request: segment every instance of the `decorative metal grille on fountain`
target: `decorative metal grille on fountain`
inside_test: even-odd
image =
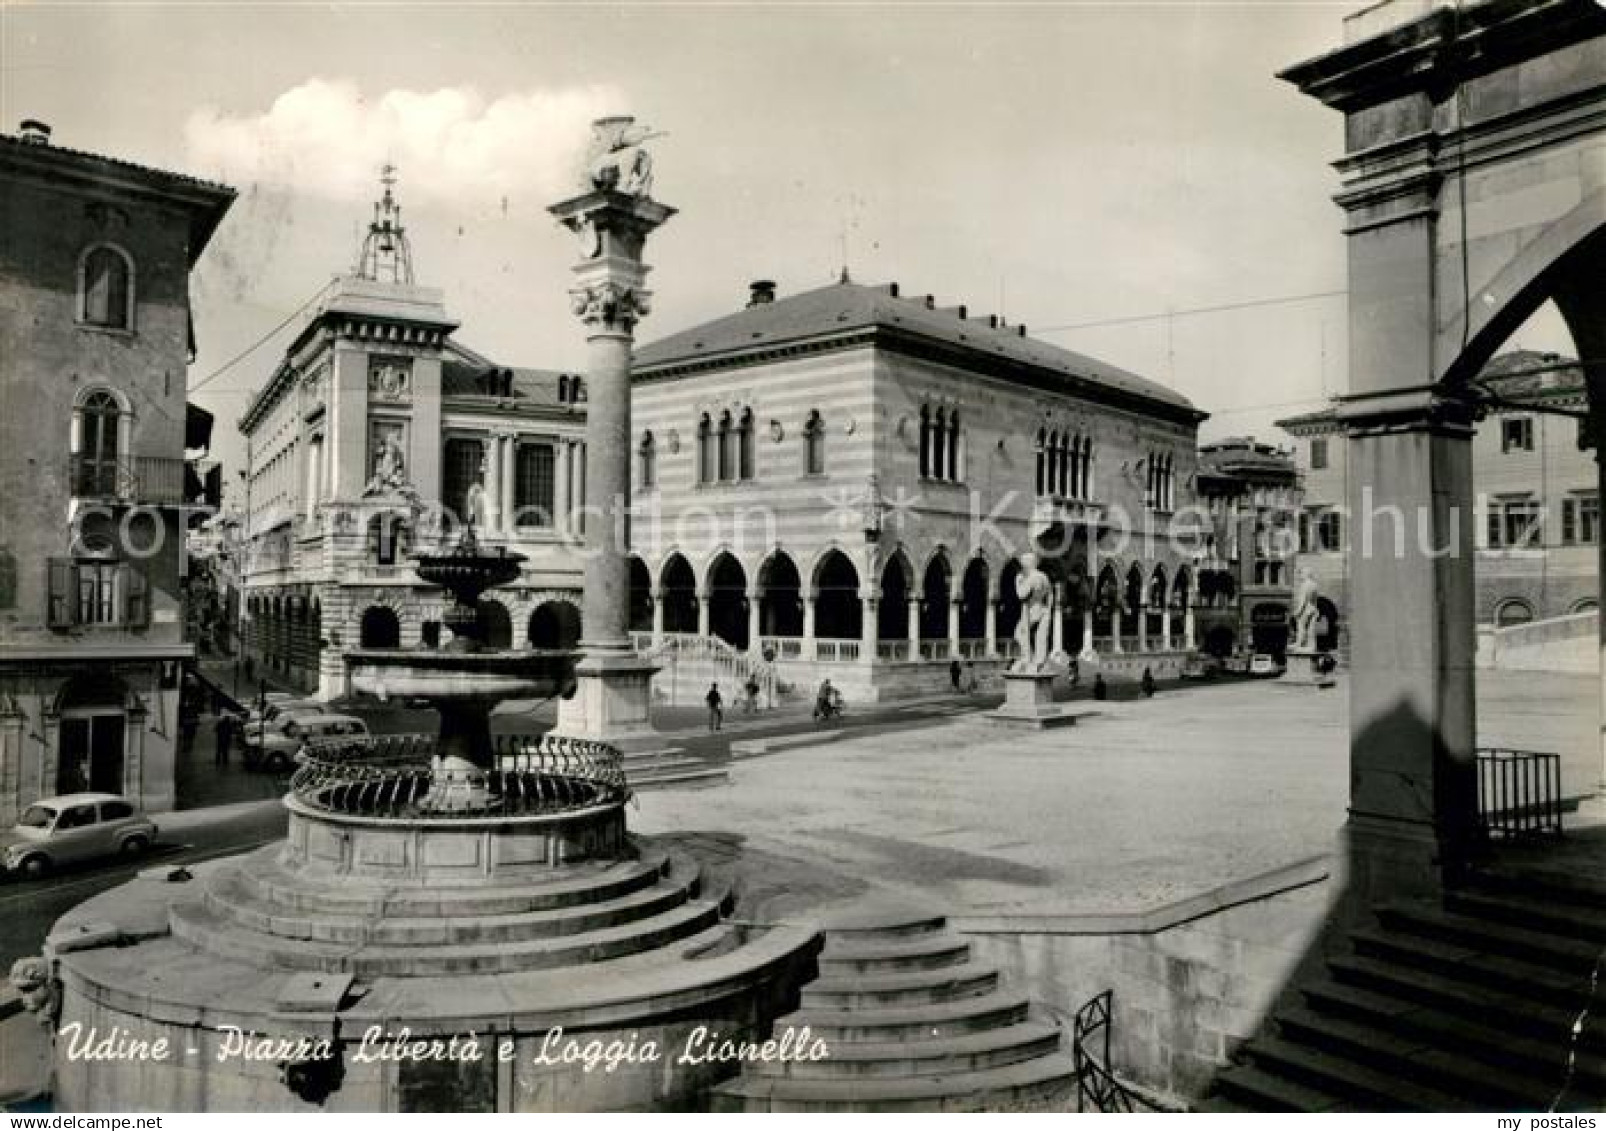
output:
[[[335,742],[309,747],[290,783],[291,791],[302,801],[323,811],[398,820],[420,817],[518,817],[557,814],[625,800],[628,791],[619,753],[606,744],[566,736],[496,736],[493,741],[496,765],[467,783],[485,798],[482,806],[472,810],[444,801],[454,794],[441,788],[435,764],[437,745],[433,735],[383,735],[358,742]]]

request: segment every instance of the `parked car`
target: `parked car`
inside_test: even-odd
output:
[[[1265,677],[1280,675],[1284,669],[1274,655],[1261,653],[1253,656],[1250,661],[1249,670],[1250,676]]]
[[[1222,661],[1217,657],[1203,653],[1192,653],[1185,659],[1180,675],[1183,680],[1205,680],[1215,678],[1222,668]]]
[[[319,713],[292,716],[280,730],[271,730],[259,744],[254,742],[247,747],[244,760],[248,768],[260,767],[273,772],[284,772],[290,768],[307,742],[337,742],[342,739],[366,737],[369,732],[365,722],[355,716]]]
[[[16,825],[0,837],[0,871],[32,877],[43,876],[57,866],[113,855],[140,856],[156,841],[158,827],[124,797],[102,793],[78,793],[45,798],[27,807]]]
[[[302,696],[292,696],[287,693],[269,693],[266,705],[261,707],[253,706],[246,714],[243,726],[247,734],[265,722],[271,726],[284,713],[294,711],[322,711],[326,706],[319,700]]]

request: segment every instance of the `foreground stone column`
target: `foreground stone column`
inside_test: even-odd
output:
[[[1471,438],[1473,431],[1470,406],[1421,390],[1369,394],[1341,402],[1338,412],[1349,427],[1352,534],[1350,551],[1351,683],[1351,787],[1349,833],[1355,881],[1361,892],[1429,891],[1465,861],[1474,835],[1476,808],[1474,665],[1475,633]]]
[[[569,471],[573,448],[568,439],[560,439],[556,445],[554,455],[554,496],[551,523],[555,534],[561,538],[566,537],[569,533],[570,487],[571,480]]]
[[[960,643],[960,618],[961,610],[960,597],[950,597],[948,608],[948,654],[950,658],[958,658],[961,650]]]
[[[920,599],[912,598],[907,601],[907,640],[909,651],[908,659],[912,661],[920,659],[921,653],[921,621]]]
[[[809,592],[804,597],[802,643],[801,642],[802,659],[811,661],[817,658],[816,637],[816,610],[817,594]]]
[[[662,589],[656,588],[650,591],[650,596],[652,604],[652,642],[655,647],[663,644],[665,615],[664,606],[664,594]]]
[[[762,602],[760,593],[756,589],[747,593],[746,597],[748,604],[748,651],[756,655],[761,653],[761,632],[762,628],[761,617]]]
[[[594,175],[589,192],[554,206],[550,212],[581,239],[582,261],[575,266],[571,306],[586,327],[588,345],[586,458],[578,473],[590,519],[582,518],[587,553],[581,650],[575,695],[562,703],[557,729],[561,733],[611,741],[649,732],[650,680],[654,668],[633,652],[628,631],[628,511],[630,496],[631,444],[630,365],[635,324],[651,309],[642,254],[647,237],[673,215],[674,210],[649,199],[650,183],[635,183],[633,193],[621,192],[617,167],[612,180]],[[608,135],[599,123],[598,138]]]
[[[991,659],[998,656],[997,640],[997,601],[989,599],[986,603],[985,612],[985,657]]]

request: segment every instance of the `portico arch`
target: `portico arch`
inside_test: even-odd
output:
[[[906,641],[909,636],[909,602],[915,592],[915,573],[901,546],[886,561],[880,577],[877,628],[878,638],[882,641]]]
[[[863,629],[859,574],[852,561],[841,550],[831,549],[817,560],[810,583],[816,594],[816,612],[815,635],[817,639],[859,639]]]
[[[749,645],[747,578],[741,563],[730,552],[720,552],[709,565],[705,590],[706,598],[709,602],[709,632],[739,650],[745,650]]]
[[[665,632],[696,633],[698,626],[698,599],[695,574],[689,562],[680,553],[672,553],[663,565],[660,577],[660,600],[663,604],[663,624]]]
[[[785,551],[776,550],[765,559],[758,570],[758,584],[760,596],[760,622],[762,635],[797,639],[803,635],[803,605],[801,581],[795,562]]]

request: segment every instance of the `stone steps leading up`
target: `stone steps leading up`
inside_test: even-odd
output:
[[[1027,997],[1000,987],[997,968],[970,960],[970,945],[947,929],[945,918],[917,909],[871,908],[840,917],[827,930],[818,965],[823,976],[802,988],[799,1009],[776,1022],[775,1035],[807,1048],[815,1038],[825,1042],[827,1055],[819,1060],[789,1060],[745,1065],[741,1076],[715,1087],[711,1099],[720,1111],[991,1110],[1038,1107],[1065,1109],[1074,1088],[1074,1071],[1057,1026],[1031,1017]]]
[[[1326,975],[1301,988],[1302,1004],[1286,1006],[1263,1032],[1238,1050],[1235,1065],[1218,1074],[1205,1110],[1248,1110],[1596,1111],[1606,1107],[1606,1027],[1591,1023],[1574,1028],[1597,1002],[1596,976],[1606,969],[1606,902],[1599,878],[1563,874],[1550,867],[1523,886],[1524,869],[1507,863],[1445,893],[1444,899],[1399,901],[1378,908],[1378,925],[1349,932],[1353,954],[1328,957]]]
[[[997,1067],[1056,1053],[1061,1045],[1059,1028],[1037,1020],[928,1041],[832,1043],[828,1060],[760,1062],[754,1066],[759,1075],[782,1075],[797,1078],[905,1076],[971,1071]]]
[[[917,969],[909,971],[850,974],[829,973],[803,988],[801,999],[804,1009],[838,1010],[874,1006],[900,1006],[960,1000],[992,993],[999,987],[999,973],[995,966],[971,962],[964,965]]]
[[[696,891],[700,870],[693,862],[677,861],[659,882],[620,894],[557,907],[501,914],[479,913],[455,916],[318,914],[301,916],[253,898],[249,889],[227,873],[206,888],[204,899],[209,907],[250,930],[277,937],[359,945],[448,946],[559,937],[610,927],[663,913],[688,900]]]
[[[1000,1067],[930,1076],[854,1079],[802,1079],[744,1074],[715,1088],[711,1095],[713,1110],[720,1112],[909,1111],[953,1111],[1062,1110],[1074,1086],[1074,1068],[1069,1053],[1057,1053]]]
[[[726,765],[712,762],[679,747],[669,746],[630,751],[622,754],[622,763],[628,785],[633,789],[641,789],[721,784],[730,780]]]

